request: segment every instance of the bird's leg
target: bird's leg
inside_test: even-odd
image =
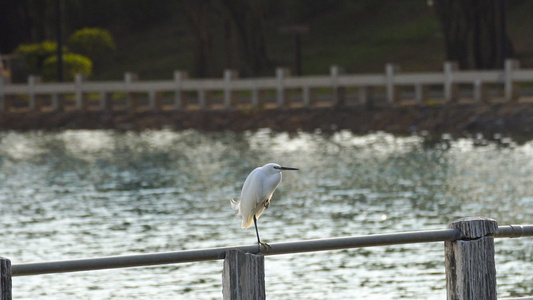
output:
[[[260,241],[259,232],[258,234],[257,220],[255,215],[254,214],[253,218],[256,232],[258,244],[259,246],[259,250],[261,253],[261,246],[264,246],[266,250],[267,253],[271,247],[269,244],[265,243]]]

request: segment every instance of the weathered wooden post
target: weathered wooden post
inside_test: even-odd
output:
[[[494,239],[493,235],[498,231],[498,225],[496,221],[488,218],[474,217],[469,217],[456,220],[450,223],[448,228],[453,229],[458,229],[462,232],[460,240],[445,242],[445,257],[447,288],[447,299],[452,300],[468,300],[472,299],[497,300],[496,289],[496,279]]]
[[[386,88],[386,92],[387,100],[388,104],[393,104],[397,102],[400,98],[400,92],[399,88],[395,85],[394,79],[395,73],[399,72],[399,66],[395,64],[389,63],[385,65]]]
[[[264,273],[264,256],[260,254],[254,254],[246,253],[236,250],[228,250],[225,255],[223,271],[223,300],[259,300],[266,299]]]
[[[12,281],[11,266],[11,262],[8,258],[0,257],[0,300],[11,300],[12,298]]]
[[[454,81],[453,73],[458,70],[458,64],[454,62],[445,61],[443,67],[444,69],[444,99],[446,103],[448,103],[456,101],[458,97],[458,89],[457,85]]]

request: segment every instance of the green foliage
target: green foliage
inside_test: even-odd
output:
[[[64,71],[64,76],[65,80],[73,81],[76,74],[81,74],[87,77],[91,76],[92,70],[92,61],[88,58],[84,56],[77,54],[70,53],[63,55]],[[57,79],[57,55],[48,58],[44,61],[43,68],[43,79],[47,81],[53,81]]]
[[[24,57],[29,74],[40,74],[43,66],[44,61],[51,56],[56,55],[57,51],[57,43],[49,41],[45,41],[41,43],[29,44],[21,44],[15,49],[14,53],[20,55]],[[63,49],[66,51],[66,48]]]
[[[116,49],[115,43],[112,36],[108,30],[97,28],[84,28],[77,31],[71,35],[68,41],[68,46],[71,51],[88,57],[97,64],[105,63],[107,61],[111,58],[113,53]]]

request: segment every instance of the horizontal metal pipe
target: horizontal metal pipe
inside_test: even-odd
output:
[[[495,235],[495,237],[501,238],[505,237],[510,238],[516,238],[524,236],[533,236],[533,225],[508,225],[506,226],[500,226],[498,227],[498,231]]]
[[[432,242],[450,240],[460,237],[460,232],[452,229],[426,231],[373,235],[311,240],[295,242],[278,243],[272,244],[270,249],[259,249],[258,245],[246,246],[228,247],[170,252],[96,258],[36,263],[16,264],[12,265],[12,276],[20,276],[82,271],[155,265],[223,259],[227,250],[234,249],[249,253],[257,253],[261,252],[266,255],[288,254],[302,252],[321,251],[363,247],[413,243]]]
[[[272,255],[344,249],[416,243],[451,241],[461,239],[461,232],[456,229],[446,229],[442,230],[421,231],[386,234],[380,234],[339,238],[320,239],[294,242],[288,242],[271,244],[267,252],[265,248],[260,249],[257,245],[240,246],[158,253],[107,257],[37,263],[16,264],[12,265],[12,276],[18,276],[37,275],[41,274],[73,272],[105,269],[135,267],[168,264],[223,259],[227,250],[236,249],[248,253],[262,253],[266,255]],[[514,225],[510,226],[500,226],[496,237],[508,237],[533,236],[533,225]]]

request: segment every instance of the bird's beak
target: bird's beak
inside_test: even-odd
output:
[[[285,167],[281,167],[278,169],[283,170],[300,170],[297,168]]]

